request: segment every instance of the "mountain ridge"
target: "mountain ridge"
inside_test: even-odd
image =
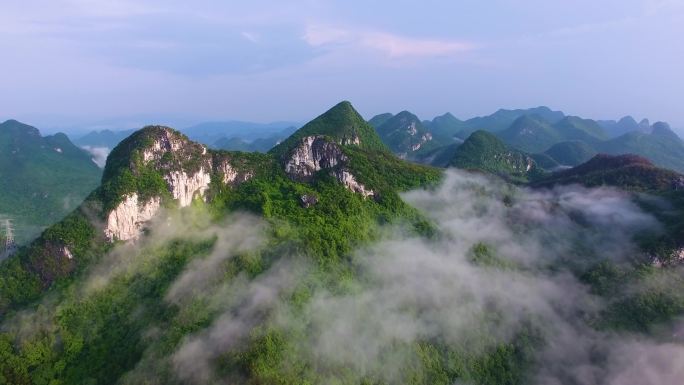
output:
[[[2,189],[0,196],[0,213],[10,217],[18,228],[18,242],[23,243],[37,236],[41,229],[59,220],[80,203],[97,185],[101,172],[89,154],[74,145],[64,133],[42,136],[37,128],[14,120],[9,120],[0,124],[0,177]]]

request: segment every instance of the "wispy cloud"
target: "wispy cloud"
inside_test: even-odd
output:
[[[309,25],[303,38],[308,44],[314,47],[323,47],[331,49],[348,48],[374,51],[390,58],[430,57],[451,56],[470,51],[477,47],[474,43],[467,41],[418,38],[403,36],[383,31],[374,30],[345,28],[325,25]]]

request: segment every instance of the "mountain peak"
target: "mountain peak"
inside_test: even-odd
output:
[[[14,133],[25,134],[36,137],[41,137],[40,131],[36,128],[27,124],[18,121],[13,119],[10,119],[0,124],[0,131],[7,130]]]
[[[383,113],[375,116],[368,121],[368,122],[372,127],[377,128],[383,124],[388,120],[394,116],[392,113]]]
[[[388,120],[376,129],[382,139],[390,148],[394,152],[400,154],[400,157],[408,157],[413,153],[425,147],[425,145],[432,141],[432,135],[426,128],[417,116],[408,111],[402,111]]]
[[[485,171],[512,180],[526,180],[538,172],[536,165],[533,159],[523,152],[511,149],[500,139],[495,135],[489,132],[482,130],[478,130],[473,133],[458,147],[450,165],[460,168]]]
[[[202,145],[191,141],[182,133],[169,127],[157,125],[151,125],[136,131],[117,145],[108,156],[103,175],[103,183],[124,170],[130,170],[135,173],[139,171],[144,164],[152,160],[163,161],[167,163],[190,162],[194,159],[196,154],[206,154],[206,148]],[[171,156],[165,154],[175,154]]]
[[[659,121],[653,124],[652,129],[651,135],[659,136],[660,137],[667,138],[671,140],[679,141],[682,139],[673,131],[668,123]]]
[[[324,113],[302,127],[281,143],[269,152],[281,157],[285,155],[294,148],[301,139],[311,136],[324,136],[337,143],[343,145],[357,145],[362,148],[371,149],[386,150],[386,148],[372,126],[367,123],[348,101],[342,101]]]
[[[628,115],[622,118],[618,121],[618,124],[627,126],[632,127],[638,127],[638,123],[637,122],[633,117]]]

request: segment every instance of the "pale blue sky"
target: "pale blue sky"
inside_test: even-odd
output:
[[[306,121],[342,99],[350,99],[363,115],[408,109],[425,119],[449,111],[462,118],[490,113],[499,108],[515,108],[545,105],[574,114],[600,119],[618,118],[626,114],[669,122],[681,129],[684,125],[684,0],[402,0],[384,1],[260,0],[244,1],[116,0],[10,0],[0,2],[0,119],[15,117],[48,126],[126,116],[172,116],[182,120],[237,119],[257,121],[287,120]]]

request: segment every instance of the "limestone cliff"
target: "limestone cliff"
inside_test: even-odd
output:
[[[145,202],[140,202],[137,193],[133,194],[126,196],[124,200],[113,210],[108,215],[105,230],[105,236],[109,241],[118,240],[127,240],[136,239],[139,235],[144,224],[148,221],[153,218],[160,208],[162,200],[158,197],[154,197]]]
[[[105,169],[105,178],[118,179],[130,172],[136,177],[154,180],[155,176],[163,180],[165,188],[161,190],[143,191],[131,191],[119,199],[118,203],[106,214],[105,237],[110,240],[135,240],[145,225],[162,208],[166,197],[180,207],[187,207],[196,199],[206,200],[206,194],[214,177],[225,184],[233,185],[249,180],[254,173],[232,164],[228,156],[212,153],[203,145],[190,141],[186,136],[168,127],[150,126],[134,134],[119,145],[112,153]],[[147,188],[142,182],[138,189]]]
[[[349,190],[367,197],[376,195],[375,193],[357,181],[353,174],[345,167],[349,159],[344,153],[339,145],[322,136],[308,136],[301,139],[298,145],[294,148],[286,159],[284,165],[285,171],[290,178],[300,181],[310,181],[316,172],[323,170],[330,170],[330,174],[333,176]]]
[[[314,174],[322,169],[329,169],[334,167],[347,161],[347,158],[337,144],[326,139],[322,136],[308,136],[303,138],[298,145],[294,148],[285,164],[285,171],[292,179],[303,181],[310,180]]]

